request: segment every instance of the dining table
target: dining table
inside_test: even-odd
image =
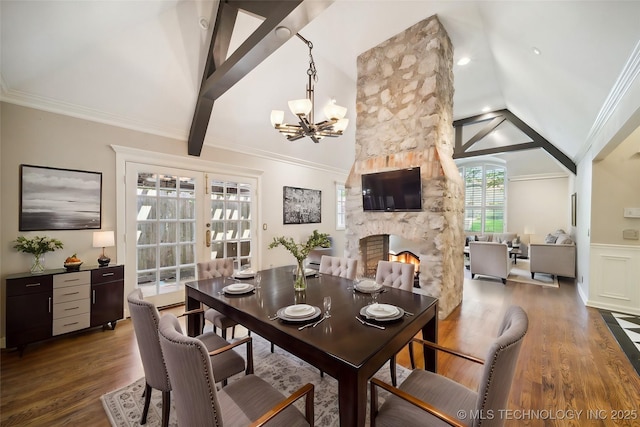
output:
[[[368,381],[378,370],[420,332],[425,340],[437,342],[438,322],[437,298],[385,286],[377,296],[378,303],[402,309],[403,315],[392,320],[366,318],[365,308],[372,303],[373,293],[357,291],[356,281],[327,274],[313,273],[308,278],[305,291],[294,291],[294,266],[281,266],[260,271],[260,286],[256,288],[256,279],[248,274],[242,279],[223,277],[190,281],[185,284],[186,306],[187,311],[196,310],[203,304],[218,311],[279,347],[307,362],[337,380],[340,426],[365,426]],[[298,304],[305,304],[320,310],[316,318],[301,321],[282,315],[285,319],[275,317],[285,309]],[[187,316],[187,333],[193,337],[203,332],[203,316]],[[424,346],[424,368],[435,372],[437,360],[435,352]],[[313,320],[320,320],[324,314],[323,301],[326,296],[331,298],[330,316],[314,327],[299,328]],[[242,288],[241,283],[252,284],[250,292],[228,294],[231,288]],[[357,318],[370,324],[363,324]]]

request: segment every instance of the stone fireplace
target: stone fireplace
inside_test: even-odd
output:
[[[419,275],[417,291],[439,298],[439,318],[445,318],[462,300],[464,234],[463,229],[463,189],[462,180],[453,159],[452,101],[453,97],[453,52],[449,37],[436,16],[432,16],[364,53],[358,57],[356,144],[356,158],[346,183],[347,194],[346,227],[346,256],[359,259],[359,274],[369,273],[375,258],[371,256],[374,250],[389,251],[388,239],[377,243],[370,236],[396,236],[410,243],[406,249],[419,258]],[[422,189],[422,212],[363,212],[361,175],[369,173],[420,166]]]

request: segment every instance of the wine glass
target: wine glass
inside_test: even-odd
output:
[[[262,278],[261,273],[257,272],[255,278],[255,286],[258,290],[261,286],[261,282]]]
[[[330,312],[332,302],[331,301],[331,297],[329,296],[325,296],[323,302],[324,309],[325,313],[325,317],[327,318],[331,317]]]

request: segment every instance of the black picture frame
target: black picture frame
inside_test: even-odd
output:
[[[19,231],[66,230],[101,229],[102,173],[96,172],[21,164],[20,169],[20,192]]]
[[[571,224],[574,228],[577,224],[577,193],[573,193],[571,196]]]
[[[316,190],[285,186],[283,188],[283,224],[300,224],[321,223],[321,190]]]

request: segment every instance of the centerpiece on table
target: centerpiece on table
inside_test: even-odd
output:
[[[297,243],[291,238],[287,238],[283,236],[278,237],[274,237],[273,241],[269,245],[269,249],[281,246],[285,248],[296,258],[297,262],[296,276],[294,282],[294,289],[297,291],[306,289],[306,277],[303,263],[309,254],[311,250],[317,247],[321,247],[325,248],[329,247],[331,243],[326,233],[319,233],[318,230],[314,230],[305,243]]]
[[[44,253],[51,252],[63,248],[63,244],[59,239],[36,236],[32,238],[27,238],[23,236],[19,236],[15,242],[14,248],[20,252],[32,254],[34,257],[34,262],[30,270],[32,274],[42,273],[45,269],[44,262]]]

